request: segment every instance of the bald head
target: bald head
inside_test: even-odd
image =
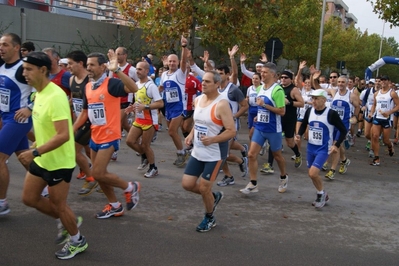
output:
[[[168,66],[170,71],[173,72],[177,70],[179,66],[179,60],[177,55],[175,54],[170,54],[168,57]]]

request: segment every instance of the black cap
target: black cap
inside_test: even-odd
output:
[[[385,75],[381,76],[380,80],[390,80],[389,76]]]

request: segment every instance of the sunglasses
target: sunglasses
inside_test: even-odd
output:
[[[282,76],[279,78],[284,79],[289,79],[289,77],[287,76]]]
[[[23,48],[22,47],[21,52],[24,52],[28,50]]]
[[[337,76],[331,76],[328,78],[337,78]]]

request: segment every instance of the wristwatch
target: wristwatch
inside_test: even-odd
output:
[[[147,104],[145,105],[145,109],[150,110],[150,106],[151,105]]]
[[[120,67],[119,67],[114,71],[112,72],[117,73],[122,70],[121,69]]]
[[[40,157],[41,156],[37,149],[35,149],[32,151],[32,155],[35,157]]]

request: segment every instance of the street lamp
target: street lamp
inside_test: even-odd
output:
[[[379,51],[379,55],[377,60],[379,60],[381,58],[382,50],[383,40],[384,36],[385,24],[386,23],[384,19],[383,21],[383,28],[381,38]],[[379,68],[377,68],[377,74],[376,74],[378,77],[379,73]]]
[[[322,49],[322,41],[324,28],[325,10],[326,4],[326,0],[323,0],[322,11],[321,21],[320,26],[320,30],[319,41],[317,53],[316,65],[316,69],[319,70],[320,68],[321,55]]]

